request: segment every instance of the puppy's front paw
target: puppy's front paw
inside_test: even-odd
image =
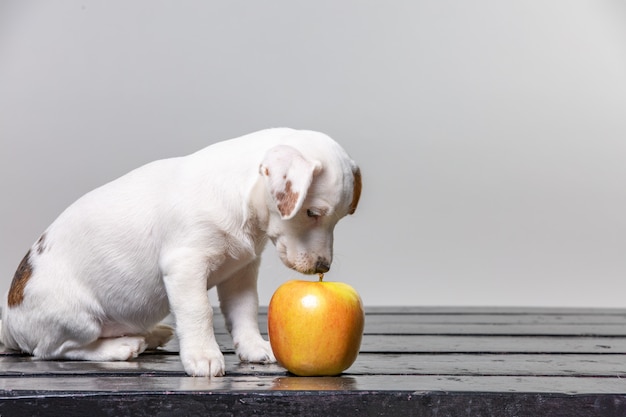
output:
[[[191,376],[198,377],[216,377],[223,376],[225,372],[225,364],[223,355],[218,348],[214,348],[210,349],[189,349],[185,351],[181,351],[181,360],[186,373]]]
[[[269,342],[264,340],[259,336],[252,337],[247,340],[241,340],[235,343],[235,348],[239,358],[242,362],[263,363],[275,363],[276,360]]]

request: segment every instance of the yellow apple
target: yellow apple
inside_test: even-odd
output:
[[[270,301],[268,312],[268,328],[270,343],[278,363],[294,374],[301,376],[324,376],[338,375],[351,366],[357,357],[360,347],[364,324],[364,313],[361,298],[354,288],[344,283],[323,281],[321,274],[319,281],[292,280],[285,283],[276,290]]]

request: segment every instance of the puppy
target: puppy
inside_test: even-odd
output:
[[[84,195],[61,214],[33,245],[20,264],[11,284],[3,311],[1,340],[9,348],[29,353],[40,359],[59,359],[105,361],[127,360],[135,357],[146,349],[164,345],[172,335],[171,327],[157,324],[169,313],[173,313],[180,345],[180,355],[185,371],[191,376],[222,376],[225,371],[224,359],[214,336],[212,320],[213,312],[206,290],[216,285],[222,310],[238,356],[243,361],[266,363],[275,361],[270,345],[260,334],[257,322],[258,299],[257,278],[261,254],[268,239],[273,242],[282,261],[286,266],[304,274],[323,273],[329,270],[332,260],[334,227],[341,218],[355,211],[361,191],[360,169],[336,142],[322,133],[281,128],[261,131],[215,144],[188,156],[152,162]]]

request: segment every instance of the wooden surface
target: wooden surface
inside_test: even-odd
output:
[[[96,362],[38,361],[0,348],[0,416],[106,416],[129,415],[152,416],[182,415],[241,416],[268,415],[332,416],[338,415],[441,416],[626,416],[626,310],[533,309],[491,308],[373,308],[368,310],[361,353],[354,365],[339,377],[305,378],[291,376],[278,365],[240,364],[233,352],[231,339],[225,332],[222,318],[217,314],[216,334],[227,361],[227,375],[222,378],[190,378],[185,375],[178,358],[176,340],[165,351],[149,352],[130,362]],[[259,318],[262,328],[266,328],[266,316],[262,313]]]

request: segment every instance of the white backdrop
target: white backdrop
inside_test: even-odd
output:
[[[620,0],[503,1],[297,1],[229,2],[129,0],[99,1],[1,0],[0,9],[0,291],[6,291],[15,268],[31,244],[66,206],[89,190],[151,160],[190,153],[213,142],[268,127],[283,126],[321,130],[336,138],[360,164],[364,175],[364,192],[358,212],[340,223],[336,232],[336,259],[328,279],[345,281],[357,287],[367,305],[481,305],[626,306],[626,6]],[[260,304],[267,304],[274,289],[283,281],[297,276],[278,262],[273,248],[268,248],[260,277]]]

